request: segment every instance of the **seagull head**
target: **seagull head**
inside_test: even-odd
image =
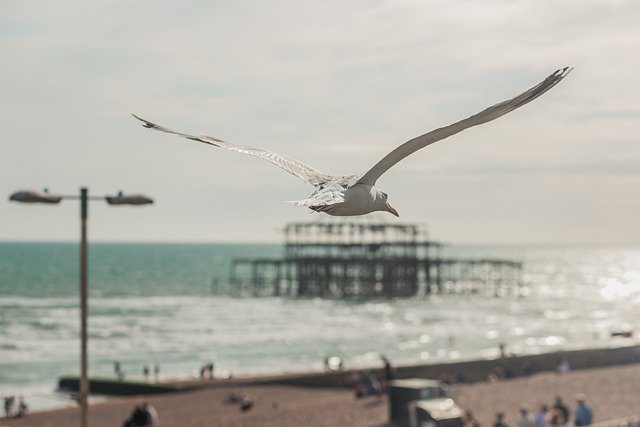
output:
[[[388,194],[378,189],[377,190],[376,204],[378,208],[377,210],[386,211],[398,217],[399,217],[399,213],[397,211],[388,201]]]

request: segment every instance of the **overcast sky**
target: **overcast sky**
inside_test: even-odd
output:
[[[640,143],[638,136],[640,112],[640,1],[521,1],[491,0],[301,1],[297,0],[251,1],[3,1],[0,5],[1,98],[0,144],[0,240],[77,240],[79,206],[72,200],[57,206],[30,206],[7,202],[13,190],[49,187],[53,193],[75,193],[85,184],[94,196],[122,191],[146,193],[157,200],[152,207],[108,207],[98,201],[90,205],[90,238],[95,241],[277,242],[284,223],[324,218],[284,202],[307,197],[314,189],[265,161],[144,129],[129,114],[134,113],[177,130],[220,137],[236,143],[267,148],[301,160],[326,173],[344,174],[365,172],[386,153],[408,139],[460,119],[529,88],[560,67],[572,66],[576,69],[554,89],[528,105],[493,122],[469,130],[420,151],[391,169],[378,182],[402,217],[380,214],[387,221],[423,222],[434,238],[455,243],[595,243],[640,244]]]

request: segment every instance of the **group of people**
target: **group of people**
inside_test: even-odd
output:
[[[114,361],[114,373],[119,381],[124,381],[125,377],[125,373],[121,366],[121,363],[118,361]],[[145,381],[149,381],[151,372],[150,366],[147,364],[143,364],[142,371],[143,376]],[[153,366],[153,370],[154,380],[159,383],[160,370],[160,366],[157,362]]]
[[[592,407],[587,403],[585,395],[581,393],[576,396],[576,406],[573,415],[569,408],[564,402],[561,396],[556,396],[553,405],[541,404],[539,410],[535,413],[530,412],[529,408],[525,406],[521,406],[517,422],[517,427],[578,427],[591,425],[594,421],[594,413]],[[503,412],[498,412],[492,427],[510,427]],[[470,412],[465,419],[465,427],[480,427]]]
[[[26,415],[28,411],[28,406],[25,401],[23,396],[19,396],[17,400],[15,396],[11,395],[4,397],[4,411],[5,417],[14,417],[18,418]],[[15,405],[17,401],[17,406]]]

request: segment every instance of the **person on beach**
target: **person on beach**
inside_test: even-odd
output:
[[[28,411],[28,406],[25,401],[24,396],[20,395],[22,396],[19,397],[18,410],[16,414],[16,418],[20,418],[26,416],[26,415]]]
[[[504,412],[497,412],[495,418],[495,420],[493,424],[493,427],[509,427],[508,423],[506,421]]]
[[[468,410],[465,413],[463,420],[463,424],[462,427],[480,427],[480,423],[476,420],[472,412]]]
[[[13,406],[15,402],[15,397],[13,396],[7,396],[5,397],[4,398],[4,407],[5,417],[9,417],[12,415],[13,411]]]
[[[558,395],[556,397],[553,409],[559,410],[563,418],[563,420],[562,424],[563,424],[569,421],[569,417],[570,415],[568,407],[563,403],[562,397]]]
[[[150,369],[148,365],[146,364],[144,364],[143,367],[143,376],[145,381],[148,381],[150,372]]]
[[[562,411],[554,407],[549,412],[548,417],[548,421],[547,426],[552,427],[563,427],[567,424],[567,419],[565,419]]]
[[[141,404],[137,405],[132,413],[128,419],[123,422],[123,427],[152,427],[158,425],[158,416],[157,412],[154,407],[146,402],[142,402]]]
[[[586,426],[593,424],[593,411],[591,407],[586,403],[586,398],[584,394],[581,393],[576,396],[577,406],[575,410],[575,427]]]
[[[391,382],[394,378],[394,374],[392,366],[390,362],[386,357],[387,356],[382,355],[381,358],[384,364],[384,375],[383,380],[381,386],[383,392],[389,392]]]
[[[154,366],[154,376],[155,382],[159,382],[160,368],[160,367],[159,363],[155,363]]]
[[[556,371],[561,375],[563,375],[569,373],[571,369],[570,368],[570,364],[567,358],[568,357],[563,357],[558,365],[557,364]]]
[[[535,416],[534,423],[534,427],[545,427],[547,423],[548,413],[549,409],[548,405],[542,403],[538,412]]]
[[[520,409],[520,416],[517,423],[518,427],[534,427],[534,419],[533,415],[529,412],[528,407],[523,405]]]

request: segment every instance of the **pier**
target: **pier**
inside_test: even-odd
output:
[[[284,229],[285,244],[283,258],[241,258],[232,260],[230,272],[232,291],[235,295],[309,297],[353,299],[410,297],[433,294],[481,293],[498,296],[519,292],[522,263],[510,260],[482,258],[451,258],[442,256],[443,243],[429,240],[423,227],[415,224],[384,223],[380,221],[342,220],[338,221],[289,223]]]

